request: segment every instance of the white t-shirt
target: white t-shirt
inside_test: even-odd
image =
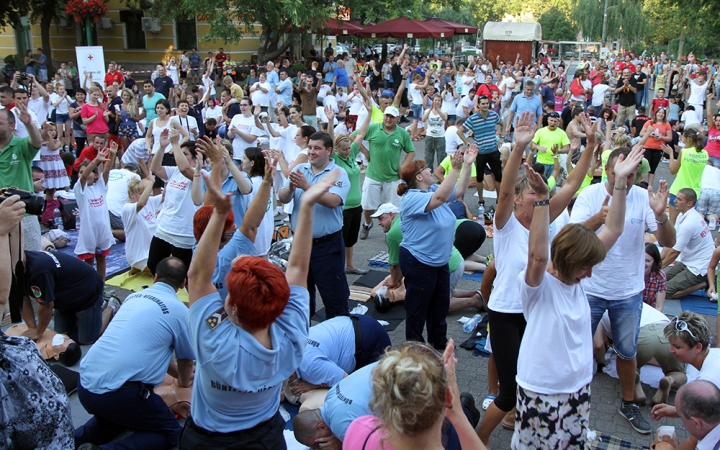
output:
[[[331,89],[330,85],[324,84],[323,84],[318,87],[318,92],[317,99],[323,100],[328,94],[331,90]]]
[[[216,105],[216,106],[212,108],[206,107],[202,110],[204,120],[207,121],[207,119],[212,118],[216,119],[218,122],[222,121],[223,116],[222,112],[222,108]]]
[[[710,83],[707,81],[702,85],[697,84],[695,80],[690,81],[690,94],[688,98],[688,103],[695,105],[703,105],[705,101],[707,89]]]
[[[346,104],[348,96],[348,94],[343,92],[343,94],[336,94],[335,96],[337,101],[339,105],[343,105]]]
[[[546,272],[540,285],[536,287],[529,287],[525,281],[525,269],[516,278],[522,301],[523,311],[527,324],[519,351],[516,381],[522,387],[535,393],[546,394],[574,393],[590,383],[593,376],[591,317],[590,307],[582,287],[579,283],[568,285]]]
[[[520,297],[520,284],[517,279],[517,274],[523,271],[527,267],[529,230],[524,227],[512,213],[503,228],[499,228],[493,223],[495,229],[493,243],[497,274],[494,284],[494,288],[491,293],[488,306],[494,311],[505,313],[523,313],[523,307]],[[590,325],[586,328],[590,330]]]
[[[165,200],[163,208],[157,219],[157,231],[162,231],[175,236],[194,239],[192,218],[199,207],[194,205],[191,194],[192,185],[193,181],[185,177],[177,167],[164,166],[167,176],[165,190]]]
[[[336,96],[331,93],[328,94],[323,100],[323,106],[331,106],[333,110],[336,114],[339,112],[339,108]]]
[[[41,123],[43,123],[47,120],[49,113],[53,108],[50,100],[47,102],[44,101],[42,95],[36,99],[30,98],[28,101],[28,109],[34,112],[38,118],[40,118]],[[67,102],[62,102],[65,106],[65,110],[64,114],[67,114]],[[51,99],[53,95],[58,95],[53,93],[49,95]]]
[[[449,115],[456,115],[456,107],[458,100],[454,97],[452,93],[448,92],[445,92],[442,97],[442,102],[441,111]]]
[[[271,244],[272,236],[274,229],[274,212],[272,206],[273,201],[271,196],[269,199],[264,217],[260,225],[257,229],[257,232],[254,244],[256,250],[254,256],[263,256],[267,254]],[[259,176],[251,177],[252,191],[246,195],[246,204],[250,205],[259,191],[264,177]]]
[[[359,94],[355,94],[350,98],[348,106],[350,115],[358,115],[360,111],[364,106],[363,101]]]
[[[609,89],[609,86],[603,83],[593,86],[592,104],[593,106],[600,107],[603,103],[606,93]]]
[[[454,125],[448,127],[445,131],[445,135],[446,153],[449,156],[453,155],[457,150],[459,146],[465,144],[458,135],[458,128]]]
[[[271,93],[271,87],[269,82],[262,83],[258,82],[253,85],[253,87],[259,88],[251,93],[251,98],[253,105],[258,105],[268,107],[270,103]],[[267,92],[263,92],[260,88],[261,87],[267,90]]]
[[[566,225],[570,222],[570,216],[568,212],[567,208],[550,224],[549,231],[549,238],[548,240],[551,244],[555,237],[562,229]]]
[[[701,182],[701,190],[709,189],[714,190],[720,190],[720,168],[714,167],[715,166],[706,165],[703,171]]]
[[[74,252],[76,255],[95,254],[97,250],[108,250],[115,241],[111,231],[107,205],[105,199],[107,190],[101,173],[92,186],[86,183],[84,189],[78,179],[73,189],[77,202],[80,217],[82,224]]]
[[[27,129],[24,123],[19,120],[18,116],[17,107],[13,107],[12,111],[15,116],[15,136],[22,138],[29,136]],[[38,121],[38,117],[34,111],[28,108],[28,113],[30,116],[32,125],[33,125],[38,129],[40,129],[40,122]],[[39,151],[36,159],[39,160]]]
[[[720,389],[720,348],[711,348],[707,356],[699,373],[698,380],[704,380],[712,383]]]
[[[422,105],[423,101],[423,99],[422,90],[417,88],[417,83],[411,83],[409,87],[409,93],[411,97],[411,103],[415,105]]]
[[[608,300],[626,299],[641,292],[645,288],[644,275],[644,259],[645,251],[644,232],[647,227],[652,234],[657,230],[657,224],[653,210],[649,206],[647,190],[633,186],[630,190],[627,197],[624,229],[617,241],[607,253],[605,260],[594,266],[592,276],[581,281],[586,293]],[[579,195],[572,210],[570,223],[582,223],[599,212],[608,193],[605,182],[586,187]]]
[[[197,140],[192,130],[194,129],[198,133],[198,127],[197,120],[193,117],[189,115],[185,117],[175,116],[171,116],[171,120],[176,122],[188,132],[189,140],[193,141]]]
[[[499,86],[501,89],[503,84],[506,87],[505,92],[502,97],[502,101],[506,101],[510,99],[516,83],[513,77],[508,76],[504,76]]]
[[[128,198],[128,183],[133,179],[140,179],[139,175],[123,168],[124,169],[112,169],[109,174],[108,181],[108,187],[106,199],[108,211],[116,216],[121,216],[123,207],[127,202]]]
[[[475,105],[475,98],[470,98],[470,96],[464,96],[460,101],[457,107],[456,111],[456,115],[458,118],[469,117],[465,113],[463,107],[467,108],[470,115],[474,112],[472,111]]]
[[[440,115],[433,112],[429,112],[428,119],[426,123],[427,127],[427,136],[434,137],[445,137],[445,122]]]
[[[646,303],[643,303],[641,316],[640,327],[641,328],[645,326],[657,323],[669,323],[670,321],[667,316],[660,311]],[[606,310],[600,321],[603,327],[604,333],[612,340],[611,324],[608,313]]]
[[[466,96],[467,96],[474,86],[474,83],[471,81],[471,82],[467,84],[465,83],[469,80],[475,80],[473,76],[467,76],[463,75],[460,79],[461,96],[465,97]]]
[[[57,102],[62,98],[56,93],[52,93],[54,94],[50,94],[50,99],[49,99],[51,110],[53,109],[51,104],[58,103],[57,107],[54,108],[57,114],[69,114],[69,105],[73,103],[73,101],[70,97],[66,95],[64,101]]]
[[[236,114],[232,119],[229,126],[237,131],[237,129],[247,134],[253,135],[257,137],[263,134],[263,130],[258,129],[256,125],[254,116],[246,117],[242,114]],[[257,139],[252,142],[248,142],[236,133],[233,138],[232,144],[233,146],[233,159],[240,160],[243,158],[245,149],[257,145]]]
[[[208,88],[210,91],[210,97],[212,97],[216,96],[215,84],[213,80],[211,78],[207,77],[203,74],[202,79],[203,85],[199,87],[205,90],[202,92],[207,92]]]
[[[700,123],[700,120],[699,120],[697,111],[688,110],[684,112],[683,113],[681,117],[681,122],[684,122],[686,126]]]
[[[688,212],[679,214],[676,220],[675,228],[676,230],[676,242],[672,249],[681,252],[676,259],[677,262],[681,262],[695,275],[706,275],[708,266],[715,248],[712,236],[707,224],[701,214],[700,215],[695,208],[691,208]]]
[[[125,229],[126,239],[125,249],[127,262],[134,267],[138,263],[146,262],[148,255],[150,243],[155,233],[157,225],[157,219],[162,203],[162,195],[150,196],[146,205],[138,212],[136,207],[137,203],[126,203],[122,209],[122,218]],[[145,267],[136,267],[141,270]]]

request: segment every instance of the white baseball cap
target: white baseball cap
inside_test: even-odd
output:
[[[384,214],[390,213],[399,214],[400,212],[399,208],[397,208],[394,204],[390,203],[386,203],[384,204],[383,204],[377,209],[375,213],[370,216],[373,218],[377,218]]]
[[[388,106],[384,111],[384,115],[390,115],[394,117],[399,117],[400,113],[398,109],[394,106]]]

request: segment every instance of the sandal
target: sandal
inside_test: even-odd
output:
[[[488,394],[488,395],[485,396],[482,403],[482,408],[483,410],[487,410],[489,406],[490,406],[496,397],[496,396]]]

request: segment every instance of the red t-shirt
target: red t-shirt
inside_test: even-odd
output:
[[[489,98],[492,98],[492,91],[500,92],[499,91],[498,85],[492,84],[488,86],[486,83],[482,83],[477,90],[476,95],[480,96],[481,95],[485,95]]]
[[[621,61],[617,61],[614,66],[614,70],[618,72],[622,71],[625,67],[625,63]]]
[[[227,60],[227,54],[223,53],[218,53],[215,57],[216,61],[219,65],[223,63]]]
[[[669,103],[668,99],[665,98],[661,99],[656,98],[652,100],[651,105],[652,114],[654,115],[656,111],[659,107],[663,107],[667,109],[669,108]]]
[[[116,80],[120,86],[122,86],[124,81],[123,75],[118,71],[113,72],[115,73],[108,72],[105,76],[104,81],[107,87],[108,86],[112,85]]]
[[[98,156],[98,151],[91,145],[84,148],[76,160],[73,166],[74,171],[79,173],[80,166],[84,160],[93,160]]]
[[[595,86],[601,83],[603,79],[604,73],[601,71],[594,70],[590,72],[589,77],[592,83],[592,86]]]

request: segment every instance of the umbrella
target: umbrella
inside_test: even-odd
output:
[[[479,28],[450,21],[434,18],[425,20],[426,23],[428,23],[445,28],[448,28],[454,30],[455,34],[476,34]]]
[[[366,27],[361,31],[358,32],[358,36],[365,38],[382,38],[386,37],[403,38],[442,38],[454,36],[454,30],[442,27],[417,20],[413,20],[402,17],[394,19],[372,26]]]

